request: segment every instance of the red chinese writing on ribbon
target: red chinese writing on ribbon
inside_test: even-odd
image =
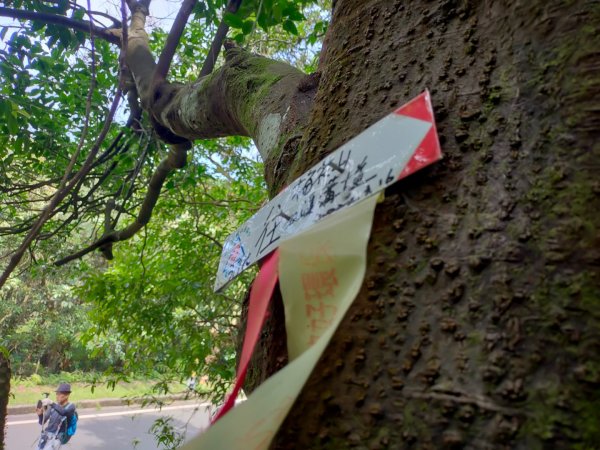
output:
[[[305,313],[308,320],[307,326],[310,330],[309,345],[313,344],[331,324],[337,313],[337,307],[328,302],[335,297],[335,291],[339,284],[337,272],[328,246],[323,246],[318,251],[313,254],[304,256],[300,259],[302,263],[308,270],[301,274],[301,279],[305,303]]]

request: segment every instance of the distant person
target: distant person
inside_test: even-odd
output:
[[[186,384],[189,391],[195,391],[197,385],[198,379],[198,378],[195,371],[193,371],[191,376],[187,379]]]
[[[77,421],[77,416],[75,404],[69,402],[69,398],[71,391],[71,386],[67,383],[61,383],[56,390],[56,402],[52,402],[48,397],[38,402],[36,410],[42,430],[38,445],[38,450],[52,450],[59,449],[61,445],[67,442],[75,432]]]

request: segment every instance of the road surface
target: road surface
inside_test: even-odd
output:
[[[162,447],[158,445],[154,437],[149,430],[156,419],[161,418],[174,417],[171,423],[178,430],[183,430],[187,428],[186,441],[197,435],[200,431],[206,428],[209,422],[209,404],[196,402],[179,402],[172,405],[165,407],[160,411],[150,406],[143,409],[138,405],[129,407],[114,407],[98,409],[78,409],[79,418],[77,432],[69,443],[61,447],[62,450],[155,450]],[[36,449],[37,440],[41,431],[34,414],[8,416],[8,426],[6,438],[6,450],[25,450]]]

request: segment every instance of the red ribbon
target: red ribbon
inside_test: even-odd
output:
[[[249,301],[247,321],[242,351],[236,376],[236,380],[232,391],[227,397],[225,402],[213,418],[210,424],[213,424],[227,413],[234,405],[238,394],[243,384],[247,371],[250,360],[260,336],[267,313],[267,309],[273,294],[275,286],[278,280],[278,270],[279,250],[277,249],[266,256],[257,276],[252,285]]]

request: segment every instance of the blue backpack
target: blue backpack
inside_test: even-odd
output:
[[[66,421],[66,426],[65,431],[62,435],[61,444],[66,444],[76,432],[78,419],[78,415],[76,411],[70,416],[65,417]]]

